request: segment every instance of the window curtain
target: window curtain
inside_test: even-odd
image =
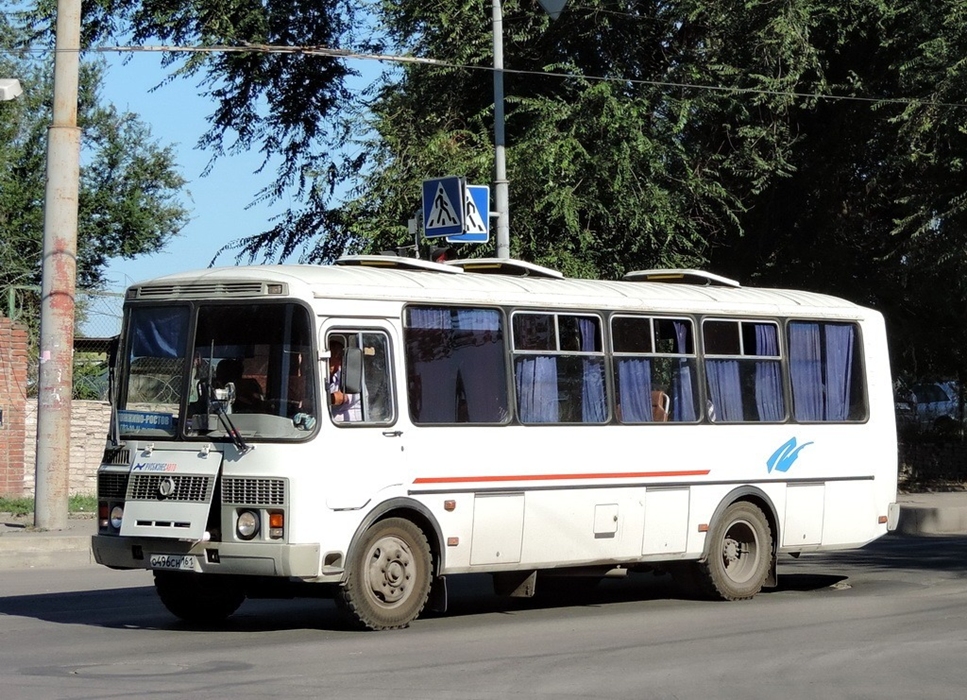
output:
[[[710,417],[717,422],[742,421],[743,417],[743,412],[738,360],[706,360],[706,369],[711,402]]]
[[[784,416],[781,371],[780,362],[760,360],[755,363],[755,398],[759,419],[763,421],[781,421]],[[774,325],[756,324],[756,354],[760,356],[779,356],[779,350],[777,329]]]
[[[456,422],[457,400],[455,389],[458,368],[454,362],[448,361],[453,326],[450,310],[441,308],[411,308],[409,310],[409,323],[406,332],[407,358],[409,365],[409,407],[414,421],[420,423],[445,423]]]
[[[515,377],[518,404],[517,408],[520,420],[525,423],[540,423],[557,422],[559,418],[557,375],[557,362],[554,356],[522,356],[517,359]]]
[[[688,358],[679,358],[677,362],[677,368],[673,375],[671,391],[672,405],[672,420],[677,421],[692,422],[697,420],[693,376],[694,372],[691,362]],[[676,338],[676,352],[681,353],[687,352],[687,343],[690,324],[682,321],[672,321]]]
[[[183,358],[186,353],[186,344],[188,321],[188,309],[183,307],[174,308],[156,308],[140,309],[132,313],[132,335],[130,358],[146,357],[157,358]]]
[[[473,341],[462,345],[454,353],[457,373],[462,379],[467,411],[467,421],[472,422],[499,422],[506,413],[507,387],[500,312],[493,309],[458,309],[453,322],[455,330],[464,331]]]
[[[823,420],[823,377],[821,357],[821,337],[819,323],[789,323],[790,357],[790,371],[793,393],[794,415],[797,420],[808,421]]]
[[[622,422],[629,423],[653,422],[653,413],[651,398],[652,387],[651,380],[651,360],[644,358],[621,358],[617,362],[618,388]]]
[[[825,333],[827,392],[827,412],[826,419],[832,421],[844,421],[849,417],[852,361],[854,342],[854,330],[851,325],[825,325]]]
[[[600,423],[606,421],[605,391],[603,365],[603,359],[596,357],[584,357],[583,365],[582,418],[584,422]],[[597,347],[597,324],[590,318],[578,318],[581,337],[581,351],[586,352],[594,352]]]

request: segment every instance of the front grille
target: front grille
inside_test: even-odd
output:
[[[222,478],[222,502],[228,504],[262,506],[285,506],[286,494],[286,483],[284,479],[257,478]]]
[[[137,288],[137,296],[141,299],[178,297],[184,298],[224,297],[240,297],[263,296],[267,295],[267,284],[260,281],[222,281],[218,282],[190,282],[170,284],[159,284],[145,285]],[[283,294],[288,292],[283,289]]]
[[[118,473],[104,472],[98,474],[97,489],[98,499],[123,499],[127,490],[128,478],[128,473]]]
[[[102,459],[102,464],[117,465],[130,465],[130,450],[126,448],[116,448],[110,447],[105,450]]]
[[[210,500],[213,487],[213,477],[205,476],[142,474],[138,474],[133,476],[127,496],[128,500],[159,500],[197,502],[206,502]],[[162,497],[159,490],[161,482],[166,479],[171,479],[174,485],[172,493],[166,497]]]

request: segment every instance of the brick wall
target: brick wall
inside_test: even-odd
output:
[[[0,496],[19,497],[33,495],[35,484],[36,435],[37,425],[37,399],[27,397],[28,339],[26,330],[18,324],[0,316],[0,410],[3,414],[0,429]],[[105,402],[74,400],[72,404],[69,477],[69,494],[94,494],[96,490],[96,472],[103,454],[110,415],[109,405]]]
[[[27,380],[27,330],[7,318],[0,318],[0,410],[2,414],[2,425],[0,429],[0,495],[22,496],[25,431],[25,416]]]

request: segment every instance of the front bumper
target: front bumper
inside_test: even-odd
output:
[[[92,551],[96,562],[112,568],[125,569],[150,569],[150,557],[154,554],[194,556],[194,571],[201,573],[297,578],[322,582],[339,579],[335,577],[320,577],[320,548],[318,544],[206,542],[190,542],[168,539],[121,537],[110,535],[93,535],[92,540]]]

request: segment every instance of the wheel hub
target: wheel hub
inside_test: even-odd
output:
[[[370,563],[368,569],[369,586],[377,598],[388,604],[394,604],[403,600],[409,594],[410,569],[412,562],[411,554],[405,544],[397,538],[387,537],[376,542],[371,551]]]

